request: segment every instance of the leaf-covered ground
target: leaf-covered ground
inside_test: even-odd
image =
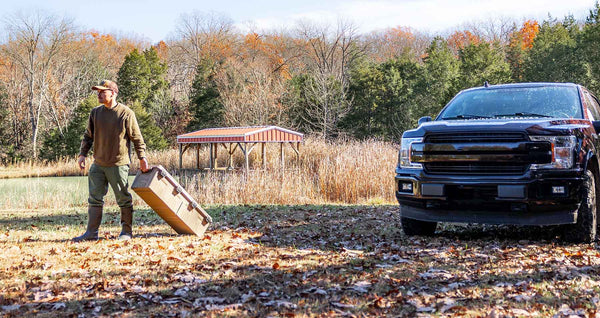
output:
[[[570,245],[559,242],[554,228],[443,225],[434,238],[403,236],[396,206],[258,206],[207,208],[216,221],[202,237],[177,235],[150,210],[139,211],[135,216],[137,237],[128,242],[116,241],[118,213],[113,209],[108,211],[101,229],[102,241],[72,244],[69,239],[83,232],[86,217],[80,210],[52,211],[0,211],[0,315],[10,317],[37,316],[146,316],[165,317],[205,316],[259,317],[272,316],[294,317],[315,316],[435,316],[542,317],[600,316],[600,252],[592,245]]]

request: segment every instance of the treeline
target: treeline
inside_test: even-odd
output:
[[[560,19],[549,17],[541,22],[530,20],[518,22],[505,19],[490,20],[470,25],[445,36],[425,34],[409,28],[399,27],[368,34],[360,34],[351,22],[341,21],[334,26],[300,21],[288,30],[241,33],[234,28],[233,21],[223,15],[194,13],[182,16],[171,39],[154,44],[134,38],[81,30],[71,20],[42,12],[8,15],[4,20],[6,39],[0,45],[0,142],[0,162],[6,163],[26,159],[51,159],[76,155],[89,111],[99,103],[89,88],[103,79],[115,79],[120,86],[119,100],[133,108],[150,149],[163,149],[174,145],[177,134],[208,127],[263,125],[280,125],[325,138],[378,138],[395,141],[422,116],[433,116],[461,89],[481,85],[486,81],[492,84],[528,81],[552,81],[581,83],[596,92],[600,92],[600,7],[597,2],[583,22],[570,16]]]

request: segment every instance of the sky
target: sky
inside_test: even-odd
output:
[[[86,29],[93,29],[99,32],[139,37],[153,43],[171,38],[182,15],[194,12],[213,13],[221,14],[231,19],[241,31],[248,31],[248,26],[252,26],[253,30],[266,31],[273,29],[292,28],[297,20],[307,20],[326,23],[334,23],[339,19],[352,21],[358,28],[361,34],[398,26],[410,27],[417,31],[440,34],[465,24],[497,18],[510,18],[520,22],[526,18],[541,21],[550,15],[561,19],[570,13],[577,19],[584,19],[594,6],[596,0],[448,0],[309,0],[293,1],[255,0],[251,1],[203,0],[106,0],[99,1],[79,0],[3,0],[1,15],[9,15],[19,11],[40,10],[74,19],[75,24]]]

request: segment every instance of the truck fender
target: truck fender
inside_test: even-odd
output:
[[[583,171],[586,171],[590,165],[590,164],[592,161],[593,160],[596,165],[596,167],[600,167],[600,164],[598,160],[598,157],[594,155],[594,152],[590,149],[586,154],[584,162]]]

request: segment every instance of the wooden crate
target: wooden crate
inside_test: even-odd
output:
[[[154,166],[151,170],[145,173],[138,172],[132,184],[131,188],[135,192],[164,220],[179,234],[194,234],[200,236],[204,233],[209,225],[212,221],[211,217],[198,204],[162,166]]]

